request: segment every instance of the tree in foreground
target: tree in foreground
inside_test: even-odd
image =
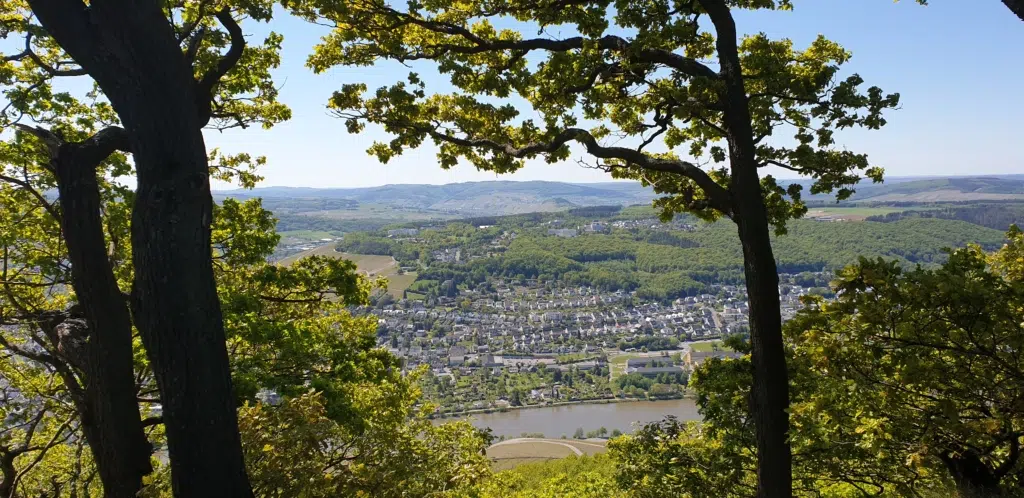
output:
[[[790,9],[789,0],[715,0],[642,2],[565,0],[411,3],[401,6],[383,1],[343,2],[310,0],[287,3],[302,16],[336,26],[308,62],[318,72],[339,64],[369,65],[385,59],[422,67],[429,60],[458,90],[450,94],[429,94],[424,78],[412,72],[406,80],[367,94],[365,84],[345,84],[329,102],[352,133],[377,124],[395,137],[388,143],[374,143],[368,151],[384,161],[432,140],[444,169],[466,161],[481,169],[504,173],[520,169],[526,160],[540,157],[550,163],[569,159],[574,145],[585,150],[591,166],[610,172],[613,177],[636,179],[664,196],[655,202],[666,218],[685,211],[709,220],[727,216],[736,224],[742,246],[750,310],[754,380],[752,390],[759,470],[759,496],[791,495],[787,379],[781,329],[776,265],[769,238],[771,227],[784,232],[785,221],[805,214],[801,184],[782,185],[761,169],[770,166],[811,178],[811,193],[838,191],[838,199],[848,198],[862,174],[879,182],[883,170],[869,165],[866,156],[835,147],[835,131],[858,126],[874,129],[886,123],[880,114],[899,100],[875,87],[862,91],[860,76],[839,77],[839,68],[851,55],[822,36],[801,51],[788,39],[773,40],[763,34],[739,36],[732,11],[742,9]]]
[[[941,268],[904,270],[888,261],[866,259],[841,271],[833,284],[838,296],[833,302],[810,296],[807,307],[785,326],[793,401],[791,405],[795,494],[803,496],[1016,496],[1024,479],[1021,447],[1024,443],[1024,359],[1019,352],[1024,348],[1024,234],[1013,227],[1007,245],[990,255],[973,245],[953,252]],[[704,419],[701,424],[667,421],[610,443],[619,485],[642,496],[688,493],[692,496],[749,496],[755,483],[754,438],[745,394],[752,381],[746,359],[707,362],[698,369],[692,383]]]
[[[278,242],[274,220],[257,199],[241,203],[228,198],[213,210],[212,232],[214,268],[224,312],[232,375],[236,386],[232,404],[240,408],[241,442],[255,495],[264,496],[396,496],[413,489],[419,496],[474,483],[488,475],[489,464],[483,452],[490,438],[465,423],[434,426],[427,417],[430,407],[421,405],[415,375],[403,376],[398,359],[376,345],[376,318],[349,314],[348,307],[367,305],[373,286],[348,260],[312,256],[285,268],[266,262]],[[57,220],[61,205],[46,207],[31,192],[54,180],[43,170],[31,176],[27,188],[0,183],[0,251],[6,263],[0,282],[0,469],[0,496],[112,496],[120,489],[115,481],[113,493],[86,436],[89,413],[80,402],[88,377],[82,366],[89,328],[68,328],[79,321],[67,307],[78,299]],[[162,401],[153,372],[136,334],[132,354],[133,411],[146,415],[142,437],[148,448],[165,448],[167,441],[161,418],[152,412]],[[105,180],[100,185],[103,229],[112,241],[128,240],[129,191]],[[251,168],[261,161],[218,157],[212,174],[226,180],[241,177],[246,186],[256,179]],[[171,465],[153,461],[155,475],[144,474],[143,496],[171,496]],[[134,270],[129,257],[131,246],[114,244],[109,255],[119,287],[129,287]],[[268,390],[280,396],[280,404],[260,401]],[[38,316],[61,318],[55,333],[51,323],[34,320]],[[115,180],[131,170],[105,170]],[[151,450],[145,451],[144,463],[151,464]]]
[[[224,335],[210,255],[210,226],[213,208],[209,190],[208,152],[203,143],[202,128],[208,125],[221,128],[259,123],[268,126],[287,117],[287,109],[278,104],[268,70],[278,63],[279,35],[270,35],[262,45],[247,47],[239,23],[244,18],[268,20],[270,4],[258,2],[212,4],[208,2],[83,2],[72,0],[16,1],[2,5],[4,35],[22,38],[3,59],[2,83],[8,101],[0,116],[4,129],[16,127],[22,132],[9,142],[2,180],[18,195],[36,201],[52,218],[44,228],[60,228],[59,241],[67,243],[66,275],[39,285],[75,286],[74,308],[61,309],[56,302],[34,308],[15,298],[8,303],[17,313],[6,317],[30,328],[44,324],[50,339],[76,334],[84,344],[73,370],[61,373],[66,380],[76,375],[83,391],[74,400],[108,496],[134,496],[151,464],[136,399],[137,379],[133,369],[132,326],[138,328],[159,385],[172,461],[179,469],[177,486],[182,493],[245,496],[249,494],[238,439]],[[113,189],[132,208],[119,212],[121,228],[131,227],[131,236],[108,230],[101,217],[111,171],[134,174],[137,190]],[[117,254],[132,259],[131,285],[123,285],[124,272]],[[52,276],[54,267],[33,267],[31,259],[21,269]],[[43,195],[55,188],[59,193],[59,203]],[[65,86],[55,81],[77,78],[82,82]],[[76,93],[57,89],[83,87],[92,91]],[[49,312],[49,320],[40,320],[39,311]],[[125,154],[131,154],[133,169],[129,169]]]

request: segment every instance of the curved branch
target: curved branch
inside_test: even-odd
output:
[[[621,160],[644,170],[675,174],[691,179],[704,191],[712,207],[728,216],[732,216],[732,203],[730,193],[715,181],[704,171],[695,165],[685,161],[653,157],[638,150],[622,147],[608,147],[600,145],[590,132],[577,128],[568,128],[557,135],[549,142],[535,142],[518,148],[508,144],[502,144],[489,139],[475,139],[461,138],[439,132],[433,129],[422,129],[434,139],[462,146],[485,148],[517,158],[527,158],[535,155],[554,152],[572,140],[583,144],[589,154],[601,159],[610,159]]]
[[[80,76],[88,74],[84,68],[80,68],[67,70],[63,70],[57,69],[42,60],[31,48],[31,40],[33,35],[31,32],[26,35],[24,55],[26,55],[38,66],[51,76],[55,77],[70,76]]]
[[[116,151],[120,151],[130,153],[131,151],[128,133],[125,129],[118,126],[111,126],[104,128],[85,140],[74,144],[80,154],[80,158],[83,162],[91,167],[96,167],[104,160]]]
[[[63,147],[72,147],[79,156],[80,160],[91,167],[95,167],[116,151],[131,152],[128,134],[126,130],[118,126],[110,126],[102,129],[81,142],[65,142],[60,136],[42,127],[30,126],[15,122],[16,127],[25,132],[35,136],[47,146],[51,159],[55,158],[60,154]]]
[[[61,219],[59,214],[53,204],[46,200],[44,196],[28,182],[0,174],[0,181],[5,181],[22,188],[31,194],[40,203],[43,208],[50,216],[59,221]]]
[[[236,66],[242,56],[245,46],[245,41],[243,31],[227,9],[222,9],[215,14],[216,17],[229,33],[231,43],[227,52],[218,62],[216,66],[207,71],[197,83],[196,88],[197,104],[201,126],[205,126],[211,118],[214,87],[224,75]]]
[[[583,37],[575,37],[559,40],[540,38],[521,40],[487,40],[471,32],[468,28],[453,24],[423,19],[385,7],[384,12],[402,20],[390,28],[395,29],[411,24],[436,33],[456,36],[471,43],[472,45],[445,44],[426,47],[435,53],[414,53],[401,56],[399,60],[434,59],[442,52],[465,54],[474,54],[497,51],[523,51],[544,50],[552,52],[562,52],[581,49],[588,43],[595,43],[599,49],[626,54],[637,61],[661,64],[670,67],[690,76],[717,79],[718,73],[696,60],[664,49],[644,48],[636,49],[627,39],[614,35],[606,35],[594,41]]]

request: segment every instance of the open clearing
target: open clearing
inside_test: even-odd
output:
[[[535,438],[518,438],[504,441],[495,444],[488,448],[487,453],[492,462],[492,466],[495,471],[506,470],[525,463],[531,463],[563,458],[573,455],[579,456],[586,455],[592,455],[606,451],[606,440],[545,439]]]
[[[810,209],[804,217],[811,219],[829,218],[853,221],[862,221],[869,216],[880,215],[907,210],[905,209],[881,207],[827,207]]]
[[[613,380],[618,377],[625,374],[625,371],[627,360],[642,357],[642,355],[636,354],[614,354],[609,356],[610,379]]]
[[[689,344],[691,350],[695,352],[710,352],[716,350],[717,345],[717,350],[724,351],[732,351],[732,349],[723,345],[721,341],[704,341],[702,342],[695,342]]]
[[[356,264],[358,270],[371,277],[385,277],[388,282],[388,293],[397,299],[401,298],[404,291],[414,282],[417,277],[416,273],[409,273],[399,274],[399,267],[397,261],[391,256],[356,254],[335,251],[335,244],[328,244],[293,255],[280,261],[281,265],[289,265],[302,258],[315,255],[351,260]]]

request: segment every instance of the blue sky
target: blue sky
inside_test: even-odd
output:
[[[805,46],[820,33],[840,43],[854,54],[845,71],[860,73],[868,84],[901,94],[901,109],[888,114],[889,124],[880,131],[844,131],[837,136],[839,146],[866,153],[891,176],[1000,174],[1024,173],[1024,92],[1024,24],[997,0],[934,0],[925,8],[909,0],[797,0],[794,12],[741,13],[737,18],[742,33],[765,32],[774,38],[790,37],[798,48]],[[282,65],[275,77],[282,89],[280,99],[293,109],[293,119],[270,130],[254,129],[207,133],[207,145],[229,152],[247,152],[268,157],[263,186],[358,187],[397,183],[446,183],[497,179],[493,173],[480,172],[465,164],[446,172],[436,165],[433,146],[424,146],[382,165],[364,152],[373,140],[387,140],[386,134],[372,127],[358,135],[348,135],[341,121],[329,115],[324,106],[330,94],[344,83],[363,81],[372,89],[403,79],[410,69],[391,62],[367,68],[339,68],[317,76],[304,67],[306,57],[325,30],[282,14],[274,20],[271,28],[285,36]],[[553,166],[538,161],[499,179],[592,182],[610,180],[604,173],[582,168],[573,160]],[[451,90],[443,76],[437,76],[429,64],[415,68],[428,80],[428,89]],[[255,38],[266,31],[263,27],[249,26]]]

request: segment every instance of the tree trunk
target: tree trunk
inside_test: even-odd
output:
[[[791,450],[788,441],[789,419],[788,377],[782,335],[777,271],[770,240],[765,211],[760,195],[759,185],[755,184],[754,194],[742,193],[738,187],[734,191],[737,224],[744,255],[744,270],[750,309],[749,316],[752,350],[753,376],[752,396],[758,456],[758,497],[792,497]],[[748,201],[738,201],[745,196]]]
[[[7,451],[8,449],[0,445],[0,498],[9,498],[14,496],[14,482],[17,475],[17,470],[14,466],[13,462],[16,455]]]
[[[132,220],[132,241],[135,276],[132,292],[132,310],[160,389],[175,497],[252,497],[244,466],[220,308],[213,274],[210,229],[212,209],[207,156],[196,105],[195,84],[190,64],[186,61],[159,3],[152,0],[110,0],[69,8],[65,0],[29,0],[35,15],[66,51],[97,81],[124,125],[137,171],[137,188]]]
[[[1024,20],[1024,0],[1002,0],[1003,2],[1016,16],[1022,20]]]
[[[96,178],[96,163],[84,164],[76,152],[79,144],[64,144],[52,162],[57,172],[62,217],[61,222],[72,268],[72,276],[77,299],[85,314],[89,336],[80,367],[85,371],[85,397],[80,407],[82,427],[98,468],[106,497],[134,497],[141,487],[143,476],[153,471],[150,462],[151,447],[143,431],[134,379],[131,320],[126,299],[119,288],[108,259],[101,215],[100,193]]]
[[[724,88],[719,92],[724,108],[724,124],[728,138],[731,173],[730,193],[733,200],[733,218],[737,225],[744,256],[744,270],[750,309],[749,316],[752,347],[753,381],[751,396],[758,458],[758,475],[757,494],[758,498],[788,498],[792,496],[792,455],[788,440],[789,418],[788,377],[782,333],[777,269],[772,249],[767,214],[757,170],[756,147],[738,50],[735,24],[728,6],[720,0],[701,0],[716,29],[716,45]]]
[[[954,454],[949,452],[938,455],[946,466],[956,485],[959,495],[964,497],[983,496],[1001,496],[1000,479],[994,475],[990,468],[973,452],[968,449]]]

